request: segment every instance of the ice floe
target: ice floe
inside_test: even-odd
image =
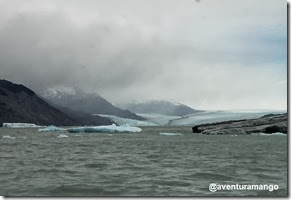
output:
[[[61,128],[51,125],[45,128],[41,129],[40,129],[37,131],[44,132],[52,132],[61,131],[65,131],[65,129],[63,128]]]
[[[44,126],[40,126],[35,124],[29,123],[4,123],[1,125],[5,128],[39,128]]]
[[[14,137],[12,137],[8,135],[4,135],[3,138],[4,139],[17,139]]]
[[[163,133],[163,132],[159,134],[162,136],[180,136],[183,134],[179,133]]]
[[[68,138],[68,136],[69,135],[61,134],[56,137],[60,138]]]
[[[122,133],[124,132],[137,133],[142,131],[142,129],[138,127],[134,127],[126,125],[124,126],[117,126],[114,124],[110,125],[104,126],[94,126],[80,127],[67,129],[68,132],[73,133],[79,133],[83,132],[90,133]]]
[[[268,136],[286,136],[288,135],[280,132],[275,132],[277,133],[268,134],[264,133],[260,133],[259,135]]]

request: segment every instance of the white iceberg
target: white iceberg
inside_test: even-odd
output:
[[[180,136],[183,134],[177,133],[160,133],[161,136]]]
[[[80,127],[67,129],[68,132],[73,133],[78,133],[82,132],[91,133],[121,133],[125,132],[132,133],[137,133],[142,131],[142,129],[138,127],[132,127],[127,125],[123,126],[117,126],[114,124],[106,126],[96,126]]]
[[[286,136],[288,135],[280,132],[275,132],[277,133],[268,134],[264,133],[260,133],[259,135],[268,136]]]
[[[60,138],[68,138],[68,136],[64,134],[60,134],[60,135],[56,137]]]
[[[64,128],[60,128],[52,125],[49,126],[45,128],[37,130],[40,132],[52,132],[61,131],[65,131],[65,129]]]
[[[39,126],[35,124],[29,123],[4,123],[1,125],[5,128],[39,128],[44,126]]]
[[[3,138],[4,139],[17,139],[14,137],[12,137],[8,135],[4,135]]]

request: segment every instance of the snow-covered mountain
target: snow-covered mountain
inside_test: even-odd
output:
[[[61,99],[63,97],[70,96],[74,96],[78,93],[82,94],[82,91],[78,92],[79,90],[78,88],[74,88],[76,89],[70,87],[66,87],[60,86],[61,87],[53,88],[49,88],[43,91],[42,91],[41,95],[44,97],[52,99]]]
[[[132,119],[143,120],[144,118],[137,115],[127,110],[121,109],[115,106],[99,95],[95,93],[88,93],[76,88],[62,87],[55,88],[50,88],[40,93],[42,97],[59,106],[71,109],[72,110],[78,111],[91,114],[97,114],[95,113],[101,114],[114,115],[120,117]]]
[[[183,116],[201,112],[183,104],[168,101],[160,100],[151,100],[149,101],[142,102],[136,103],[132,103],[124,105],[123,104],[123,108],[127,109],[132,112],[136,113],[151,114],[158,114],[170,116]]]

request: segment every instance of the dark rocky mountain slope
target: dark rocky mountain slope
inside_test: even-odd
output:
[[[111,124],[112,122],[108,119],[96,116],[95,117],[94,123],[87,124],[85,121],[80,119],[73,116],[69,116],[66,114],[55,108],[42,99],[37,96],[35,92],[26,87],[22,85],[16,84],[6,80],[0,80],[0,127],[4,122],[15,123],[34,123],[40,125],[51,125],[51,124],[59,126],[84,125],[90,125]]]

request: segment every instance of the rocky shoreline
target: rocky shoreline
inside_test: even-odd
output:
[[[263,133],[270,134],[279,132],[282,133],[287,134],[288,130],[288,117],[287,112],[283,114],[269,114],[262,117],[256,119],[234,120],[221,122],[204,124],[198,125],[192,127],[192,132],[197,133],[209,135],[238,135],[242,134]]]

